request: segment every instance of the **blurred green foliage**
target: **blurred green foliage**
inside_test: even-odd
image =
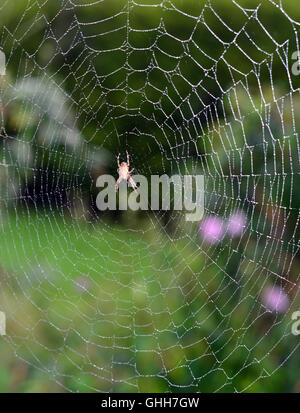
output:
[[[293,0],[282,1],[285,12],[267,0],[164,1],[162,7],[143,7],[147,4],[160,5],[160,1],[107,0],[88,6],[88,1],[78,0],[75,7],[68,7],[57,0],[42,2],[19,0],[8,2],[0,0],[0,46],[7,56],[7,76],[1,80],[1,157],[7,164],[1,166],[1,220],[0,259],[1,307],[8,315],[8,336],[0,345],[0,391],[193,391],[255,391],[264,392],[299,391],[298,354],[293,354],[296,339],[290,335],[290,317],[261,313],[260,295],[264,285],[278,283],[278,274],[294,283],[298,281],[300,264],[294,250],[299,237],[298,215],[300,200],[298,191],[299,145],[297,130],[299,122],[299,78],[291,76],[286,66],[297,47],[297,37],[288,16],[299,22],[299,5]],[[216,248],[200,249],[195,226],[187,226],[177,217],[155,224],[145,214],[97,215],[95,204],[95,177],[104,172],[115,173],[115,155],[128,149],[138,173],[206,173],[206,210],[224,216],[236,208],[243,209],[250,222],[242,239],[222,243]],[[288,284],[290,298],[296,298],[296,288]],[[228,284],[227,275],[243,285]]]
[[[1,262],[8,273],[2,275],[1,303],[5,305],[8,316],[9,341],[14,341],[14,353],[10,353],[7,343],[1,343],[1,391],[63,391],[59,384],[72,391],[92,391],[98,389],[105,391],[199,391],[204,392],[219,391],[291,391],[296,382],[298,373],[293,367],[299,355],[295,355],[291,367],[287,364],[276,371],[293,346],[293,338],[276,345],[287,333],[285,324],[274,315],[258,319],[259,308],[251,313],[258,318],[247,317],[254,300],[248,295],[250,289],[253,296],[260,291],[261,281],[253,277],[251,268],[247,268],[245,275],[251,277],[252,286],[247,290],[234,290],[225,282],[221,288],[218,267],[197,253],[197,244],[178,241],[162,247],[165,242],[158,229],[147,230],[143,239],[138,234],[125,232],[118,226],[100,229],[84,225],[75,226],[64,219],[39,212],[35,216],[23,214],[17,220],[13,217],[3,226],[0,249]],[[265,357],[274,343],[271,358]],[[11,286],[11,275],[19,280]],[[149,250],[149,240],[157,245]],[[232,312],[232,300],[238,304]],[[271,380],[258,379],[270,375]]]

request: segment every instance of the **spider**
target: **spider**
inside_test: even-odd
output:
[[[129,181],[133,189],[136,190],[137,186],[135,182],[131,176],[131,174],[134,170],[134,167],[133,169],[129,171],[130,165],[129,155],[127,151],[126,150],[127,158],[127,162],[122,162],[121,165],[119,161],[120,155],[120,153],[118,154],[117,159],[118,170],[119,177],[116,183],[115,188],[117,192],[118,190],[119,185],[122,180],[124,180]]]

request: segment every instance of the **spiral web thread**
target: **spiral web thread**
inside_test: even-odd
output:
[[[38,0],[23,2],[11,23],[1,22],[0,44],[7,61],[7,73],[1,82],[1,134],[2,138],[1,195],[1,309],[7,316],[7,332],[2,344],[13,349],[15,356],[46,384],[48,390],[95,391],[249,391],[264,378],[268,379],[294,359],[299,351],[299,339],[291,334],[291,312],[298,309],[299,203],[295,194],[299,180],[299,81],[292,71],[291,53],[299,50],[298,37],[299,22],[292,13],[291,1],[230,1],[230,6],[214,1],[66,1],[54,2]],[[240,238],[209,244],[197,233],[197,223],[185,225],[183,211],[169,215],[164,211],[146,212],[146,223],[135,224],[135,214],[128,211],[124,222],[113,222],[104,214],[95,214],[95,178],[106,168],[115,168],[115,155],[126,150],[132,155],[132,166],[139,164],[138,172],[147,176],[158,173],[178,174],[205,173],[205,215],[227,218],[234,212],[243,210],[246,216],[245,227]],[[290,298],[289,311],[284,315],[271,313],[261,300],[264,288],[279,285]],[[286,30],[278,32],[268,19],[266,8],[283,24]],[[9,17],[9,1],[1,0],[0,7],[4,19]],[[22,113],[9,126],[6,120],[18,111]],[[160,169],[150,162],[156,150]]]

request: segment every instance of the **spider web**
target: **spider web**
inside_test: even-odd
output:
[[[10,368],[25,375],[20,391],[182,391],[189,392],[295,390],[298,378],[293,366],[297,365],[299,339],[291,334],[292,312],[299,309],[299,196],[296,191],[299,180],[299,78],[293,72],[292,54],[298,51],[299,11],[293,1],[250,0],[210,1],[148,0],[54,1],[30,0],[17,2],[12,12],[11,1],[0,0],[0,45],[6,57],[6,75],[1,78],[1,287],[0,304],[7,317],[7,335],[1,338],[3,354],[14,353]],[[185,211],[99,212],[96,207],[96,178],[103,173],[116,174],[116,155],[120,152],[125,161],[125,150],[131,155],[131,164],[139,174],[205,174],[205,218],[199,223],[185,223]],[[243,224],[238,236],[229,236],[230,229],[218,240],[208,241],[201,226],[206,219],[220,219],[224,226],[234,214],[242,214]],[[279,287],[288,298],[288,307],[283,313],[271,310],[262,299],[265,289]]]

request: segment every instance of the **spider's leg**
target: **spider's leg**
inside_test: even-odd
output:
[[[129,169],[130,166],[130,158],[127,150],[126,149],[127,159],[127,165]]]
[[[120,159],[120,152],[117,157],[117,164],[119,168],[120,166],[119,157]]]
[[[134,170],[136,168],[132,168],[129,172],[130,175]]]
[[[129,177],[128,179],[133,189],[136,190],[137,188],[137,186],[135,182],[132,177]]]
[[[119,185],[122,179],[120,176],[116,182],[115,189],[117,193],[119,186]]]

